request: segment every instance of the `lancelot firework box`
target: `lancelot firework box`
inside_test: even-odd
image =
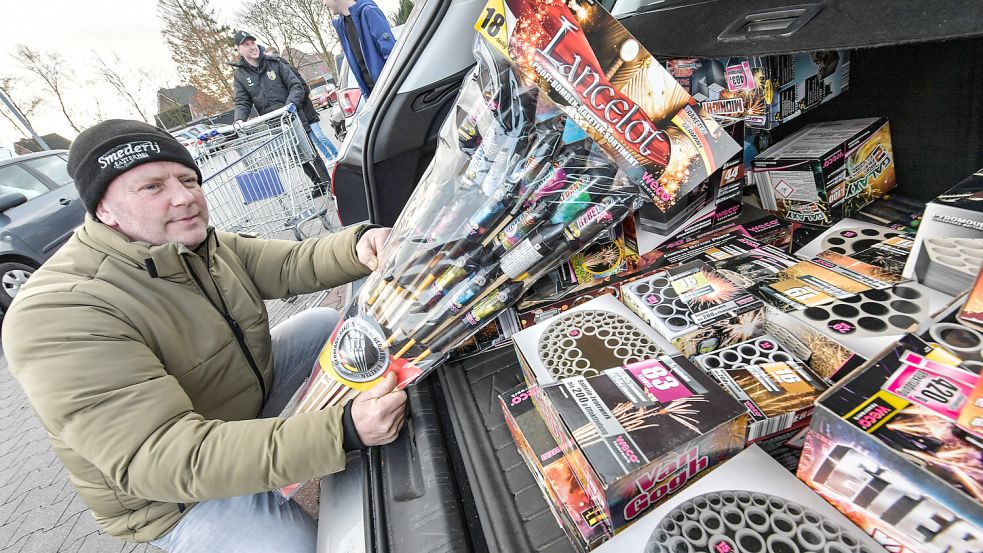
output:
[[[901,358],[910,352],[932,358],[935,347],[913,335],[907,335],[869,364],[826,392],[818,401],[797,474],[806,483],[893,553],[942,553],[983,551],[983,450],[963,438],[953,422],[884,389],[888,381],[903,364]]]
[[[849,87],[849,51],[820,51],[786,55],[716,58],[674,58],[666,60],[666,68],[705,109],[716,117],[741,118],[751,127],[758,129],[771,129],[800,115],[837,96]]]
[[[915,239],[911,254],[904,269],[904,276],[952,294],[957,294],[970,288],[983,258],[983,168],[926,205]],[[932,279],[933,273],[947,274],[948,278]]]
[[[649,553],[783,553],[806,552],[843,553],[883,553],[883,549],[839,512],[778,464],[757,446],[751,446],[721,465],[692,485],[676,494],[599,548],[598,553],[644,552]]]
[[[889,124],[885,118],[869,118],[812,124],[761,153],[752,162],[752,177],[757,186],[762,207],[788,220],[814,226],[827,226],[844,217],[849,216],[896,186],[893,151],[891,144]]]
[[[604,509],[614,531],[618,532],[646,511],[700,476],[707,470],[741,450],[745,443],[747,416],[745,409],[711,378],[682,356],[662,356],[623,368],[609,369],[597,376],[568,378],[553,386],[544,387],[534,399],[547,426],[566,453],[579,480],[598,507]]]
[[[706,178],[742,149],[626,29],[598,3],[549,3],[530,0],[490,0],[475,27],[479,35],[511,61],[557,103],[563,111],[626,168],[626,172],[658,209],[647,218],[667,233],[685,222],[698,206],[706,204]],[[664,123],[658,129],[652,122]]]
[[[760,300],[701,261],[692,261],[654,274],[647,278],[636,281],[624,287],[622,300],[685,356],[692,356],[742,342],[761,334],[764,322],[764,305]]]
[[[513,334],[513,343],[527,383],[530,388],[551,386],[568,377],[598,375],[604,370],[651,359],[663,353],[675,353],[669,344],[653,329],[609,293],[561,311],[541,322]]]
[[[528,467],[563,529],[574,544],[581,550],[590,550],[609,537],[611,532],[604,511],[596,508],[574,474],[566,455],[546,426],[531,398],[540,391],[536,388],[529,389],[521,385],[499,396],[505,419],[520,454]]]

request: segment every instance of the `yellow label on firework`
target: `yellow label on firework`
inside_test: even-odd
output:
[[[910,405],[908,401],[881,389],[855,409],[844,415],[843,419],[858,427],[866,433],[872,433],[886,423],[904,408]]]
[[[486,41],[507,58],[510,58],[508,47],[510,33],[509,20],[514,20],[514,17],[508,17],[508,12],[502,0],[489,0],[474,27],[478,34],[484,37]]]

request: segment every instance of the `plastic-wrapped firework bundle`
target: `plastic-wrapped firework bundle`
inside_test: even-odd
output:
[[[631,64],[620,64],[607,70],[591,49],[607,44],[599,39],[596,47],[572,21],[595,21],[596,29],[631,36],[603,10],[573,13],[563,1],[509,1],[522,30],[535,21],[552,30],[554,38],[516,31],[504,45],[477,38],[474,49],[477,64],[462,86],[456,106],[443,125],[435,157],[397,221],[380,258],[380,266],[361,289],[323,349],[316,370],[294,412],[312,411],[341,401],[349,395],[339,389],[366,390],[391,371],[403,386],[436,367],[454,348],[519,299],[535,280],[602,237],[649,198],[659,176],[699,182],[739,148],[672,80],[654,77],[664,71],[647,53]],[[584,78],[567,84],[557,80],[568,72],[559,65],[560,58],[577,59]],[[610,76],[630,69],[634,75],[632,97],[615,87]],[[537,56],[550,66],[535,76],[527,62]]]

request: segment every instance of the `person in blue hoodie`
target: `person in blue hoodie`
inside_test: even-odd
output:
[[[364,97],[368,97],[395,44],[395,37],[386,17],[373,0],[322,0],[325,7],[335,16],[332,21],[346,57]]]

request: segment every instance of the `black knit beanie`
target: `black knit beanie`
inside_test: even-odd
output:
[[[189,151],[167,132],[144,122],[130,120],[112,119],[100,123],[83,131],[72,144],[69,153],[67,168],[79,192],[80,198],[87,212],[93,216],[110,183],[118,176],[143,163],[158,161],[170,161],[179,163],[195,170],[201,183],[202,175]]]

